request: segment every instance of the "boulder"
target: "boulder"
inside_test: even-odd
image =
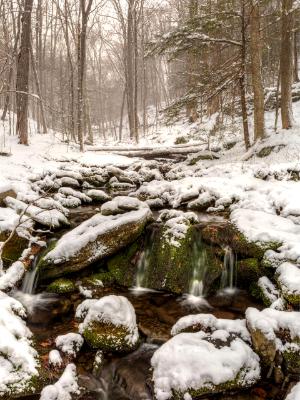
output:
[[[281,311],[269,308],[260,311],[253,308],[248,308],[246,314],[247,326],[250,332],[254,349],[259,355],[264,365],[268,367],[275,365],[275,367],[281,367],[287,373],[296,374],[300,374],[300,312],[293,312]]]
[[[122,214],[126,212],[131,211],[137,210],[143,208],[149,208],[149,206],[145,203],[135,198],[124,196],[120,196],[116,197],[112,200],[105,203],[101,206],[101,211],[102,215],[113,215]]]
[[[227,246],[231,247],[233,251],[237,254],[247,258],[251,258],[262,259],[266,250],[276,250],[281,244],[277,242],[266,242],[268,243],[253,242],[247,239],[245,235],[239,231],[237,227],[233,224],[229,222],[220,223],[211,224],[206,226],[202,231],[202,237],[204,241],[208,243],[213,245],[217,245],[221,247]]]
[[[47,287],[47,292],[58,294],[63,294],[72,293],[76,291],[76,287],[73,281],[68,279],[64,279],[62,278],[54,281]]]
[[[76,318],[83,321],[79,326],[79,330],[90,347],[108,352],[126,352],[134,350],[137,346],[139,339],[138,328],[137,328],[135,311],[131,303],[125,297],[121,296],[110,295],[103,297],[99,300],[86,300],[77,307],[76,314]]]
[[[17,195],[15,191],[12,189],[6,188],[6,189],[2,191],[1,189],[0,194],[0,207],[6,206],[4,201],[6,197],[10,197],[16,199]]]
[[[204,332],[188,333],[180,333],[161,346],[154,354],[151,360],[153,371],[154,392],[156,399],[184,399],[197,398],[204,395],[210,395],[229,392],[233,390],[241,390],[252,386],[260,379],[260,370],[259,359],[248,344],[239,338],[231,335],[227,331],[220,329],[210,334]]]
[[[121,215],[111,216],[105,216],[97,214],[74,229],[63,236],[45,256],[41,260],[38,266],[40,270],[40,279],[45,279],[59,277],[72,272],[78,271],[97,261],[114,254],[136,240],[143,231],[145,226],[152,216],[152,214],[148,207],[139,210],[126,213]]]
[[[204,285],[208,290],[214,281],[221,275],[222,269],[221,263],[210,250],[207,246],[203,245],[201,238],[196,226],[194,226],[197,221],[197,216],[193,213],[185,213],[181,211],[172,210],[162,212],[159,219],[162,223],[153,227],[153,229],[146,239],[145,250],[139,263],[140,270],[143,270],[143,276],[139,284],[144,287],[160,290],[166,290],[178,294],[190,292],[189,291],[194,272],[199,266],[209,270],[209,273],[205,274],[204,279]]]
[[[278,267],[276,271],[276,279],[279,286],[282,294],[285,300],[289,303],[296,307],[300,305],[300,269],[297,265],[287,262],[285,262]]]

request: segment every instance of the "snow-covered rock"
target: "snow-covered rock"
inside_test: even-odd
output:
[[[260,295],[264,303],[268,306],[270,306],[278,300],[280,296],[280,292],[270,280],[268,277],[264,276],[258,280],[258,287],[260,290]]]
[[[123,196],[119,196],[117,197],[116,197],[112,200],[103,204],[101,207],[101,213],[106,216],[113,215],[122,214],[126,212],[140,209],[144,208],[148,208],[148,205],[146,203],[142,202],[137,199],[131,197]]]
[[[153,376],[155,396],[157,400],[165,400],[172,399],[174,394],[181,398],[189,398],[184,396],[191,395],[195,396],[199,395],[226,392],[227,390],[240,389],[252,386],[260,377],[260,373],[259,358],[246,343],[239,338],[229,339],[230,334],[224,330],[216,330],[211,336],[203,332],[195,333],[182,333],[175,336],[159,348],[154,354],[152,358],[151,363],[153,370]]]
[[[24,275],[26,271],[24,264],[20,261],[16,261],[1,275],[0,276],[0,290],[5,292],[13,288],[20,282]]]
[[[57,242],[53,250],[48,253],[41,262],[39,267],[43,271],[41,275],[42,279],[57,277],[61,276],[68,272],[77,271],[84,268],[94,262],[115,253],[122,248],[134,241],[142,232],[146,224],[151,218],[152,214],[149,208],[142,208],[138,210],[115,216],[105,216],[98,214],[94,216],[66,234]]]
[[[55,344],[57,348],[67,355],[75,357],[80,350],[84,342],[84,341],[81,335],[76,333],[69,333],[67,334],[58,336],[55,341]]]
[[[134,349],[138,342],[139,337],[136,319],[135,311],[131,303],[125,297],[121,296],[110,295],[97,300],[86,300],[77,307],[76,314],[76,318],[83,320],[79,327],[79,331],[91,347],[107,351],[128,351]]]
[[[14,199],[8,196],[5,200],[6,205],[14,210],[18,213],[23,213],[34,221],[51,228],[57,228],[65,225],[69,225],[68,221],[64,214],[60,211],[56,209],[45,210],[34,205],[28,205],[20,200]]]
[[[92,200],[100,202],[105,202],[111,200],[111,196],[110,196],[105,192],[102,190],[92,189],[88,189],[86,193],[88,197],[90,197]]]
[[[38,376],[38,354],[32,346],[31,338],[32,334],[23,320],[26,316],[25,310],[20,302],[8,296],[2,292],[0,292],[0,382],[0,396],[24,393],[31,393],[34,389],[32,379]]]
[[[277,281],[279,285],[282,292],[283,297],[292,305],[296,306],[300,305],[300,268],[294,264],[287,262],[285,262],[278,267],[276,271],[277,277]]]
[[[40,400],[72,400],[73,396],[80,393],[79,388],[76,367],[74,364],[69,364],[58,381],[55,384],[47,386],[42,390]]]
[[[250,332],[254,349],[259,355],[265,364],[271,366],[275,359],[277,352],[281,354],[284,361],[284,367],[288,372],[295,373],[300,373],[300,316],[300,312],[295,312],[281,311],[269,308],[260,311],[254,308],[247,308],[246,315],[247,326]]]
[[[224,330],[229,333],[235,335],[240,338],[249,343],[251,343],[251,338],[248,330],[246,326],[246,320],[237,320],[221,319],[217,318],[211,314],[197,314],[195,315],[191,315],[185,316],[178,320],[172,328],[171,333],[174,336],[180,333],[185,332],[197,332],[202,331],[208,333],[212,333],[218,330]]]
[[[49,365],[54,367],[54,368],[58,367],[58,368],[62,366],[63,365],[63,361],[61,355],[59,351],[54,349],[49,352]]]

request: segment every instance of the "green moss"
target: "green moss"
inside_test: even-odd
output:
[[[134,285],[135,278],[136,274],[136,257],[139,250],[143,244],[143,238],[139,238],[138,240],[128,247],[124,249],[116,255],[109,259],[107,264],[109,272],[114,281],[116,281],[120,286],[130,287]]]
[[[292,374],[300,374],[300,351],[298,348],[296,351],[296,348],[293,352],[293,350],[288,350],[283,352],[283,355],[282,353],[285,363],[285,368],[287,371],[288,372]]]
[[[247,259],[243,259],[237,262],[237,268],[238,286],[239,288],[243,288],[248,289],[249,287],[252,283],[256,283],[258,279],[262,276],[263,276],[263,272],[261,271],[259,263],[257,259],[253,258],[249,258]]]
[[[215,394],[232,391],[238,389],[243,389],[249,387],[249,385],[245,385],[242,378],[241,378],[244,374],[244,369],[242,369],[235,379],[226,382],[218,385],[210,384],[206,387],[204,387],[197,389],[190,388],[190,389],[184,391],[183,393],[174,391],[173,394],[173,400],[182,400],[184,393],[188,392],[192,398],[198,398],[204,395]]]
[[[76,287],[73,281],[66,279],[60,278],[62,279],[58,279],[51,283],[47,288],[47,292],[49,292],[59,294],[72,293],[76,291]]]
[[[207,268],[208,272],[204,278],[204,286],[209,289],[215,280],[221,275],[221,263],[210,250],[201,241],[199,232],[196,227],[192,225],[188,227],[185,237],[181,239],[176,239],[179,245],[175,245],[166,234],[166,228],[159,226],[151,237],[148,244],[148,253],[144,277],[143,286],[155,289],[163,289],[178,294],[187,293],[193,276],[194,267],[203,261],[203,267]]]
[[[29,240],[19,236],[15,233],[12,237],[4,247],[3,249],[2,258],[4,262],[4,266],[5,265],[9,266],[12,263],[18,260],[21,256],[23,251],[29,246]],[[0,234],[0,242],[4,242],[8,237],[10,233],[8,232],[3,232],[1,233]]]
[[[94,349],[100,349],[106,352],[127,352],[132,350],[136,347],[128,343],[127,337],[129,332],[125,327],[102,323],[98,322],[93,322],[89,327],[84,330],[83,335],[88,345]]]
[[[275,250],[282,244],[278,242],[252,242],[247,239],[234,225],[228,222],[229,223],[221,223],[213,225],[206,226],[202,231],[202,235],[204,240],[210,244],[222,246],[226,245],[231,247],[235,253],[241,255],[242,257],[253,258],[260,260],[263,258],[264,254],[267,250]]]
[[[113,275],[109,272],[98,272],[100,273],[96,273],[84,278],[83,280],[83,284],[86,286],[99,287],[99,283],[102,282],[104,286],[111,286],[115,281],[115,279]]]

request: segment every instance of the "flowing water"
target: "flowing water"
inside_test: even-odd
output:
[[[206,251],[202,244],[201,240],[195,240],[193,244],[192,258],[194,266],[192,276],[191,282],[190,283],[189,294],[196,297],[205,297],[205,277],[207,272],[208,266],[208,260]]]
[[[37,266],[38,262],[38,257],[35,257],[31,270],[26,272],[23,281],[21,289],[22,292],[26,294],[34,294],[35,288],[36,290],[38,275],[38,270]]]
[[[224,248],[225,253],[224,256],[223,266],[223,270],[221,278],[220,289],[223,290],[233,290],[236,288],[237,278],[237,260],[235,255],[231,247],[228,246]]]

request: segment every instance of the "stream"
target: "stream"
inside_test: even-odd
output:
[[[79,382],[84,391],[79,399],[86,400],[149,400],[154,399],[151,389],[150,361],[154,351],[171,337],[170,330],[178,319],[188,314],[209,313],[218,318],[233,319],[243,319],[247,307],[264,308],[246,292],[235,288],[236,278],[236,258],[230,248],[225,249],[224,263],[219,292],[212,296],[207,296],[203,283],[206,272],[207,262],[205,252],[194,249],[198,256],[198,261],[194,269],[190,282],[189,293],[180,296],[160,291],[144,289],[144,274],[147,267],[147,254],[152,248],[148,248],[143,251],[141,256],[137,263],[136,284],[130,289],[116,286],[112,287],[99,287],[92,297],[97,298],[107,295],[113,294],[125,296],[134,306],[141,338],[140,347],[134,352],[127,355],[105,355],[105,362],[100,373],[93,373],[93,362],[96,354],[85,343],[75,362],[78,370]],[[36,286],[36,259],[32,270],[26,274],[21,290],[13,295],[24,304],[28,311],[28,326],[34,334],[36,346],[44,367],[49,370],[48,361],[48,353],[55,348],[56,336],[78,331],[78,323],[74,318],[76,307],[84,300],[79,293],[68,295],[53,295],[43,292],[43,288]],[[212,399],[233,400],[280,399],[280,389],[267,383],[262,382],[244,393],[211,396]],[[96,213],[97,209],[90,207],[84,207],[74,211],[71,220],[72,228]],[[201,223],[223,221],[222,217],[212,217],[201,213]],[[54,383],[60,376],[61,371],[50,370],[50,376]],[[38,394],[22,398],[29,400],[39,399]],[[56,236],[60,236],[63,232],[59,232]]]

